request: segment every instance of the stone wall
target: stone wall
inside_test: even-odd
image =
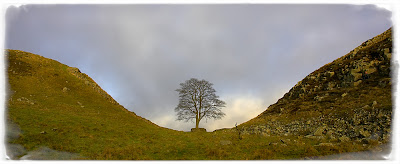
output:
[[[287,123],[279,121],[269,121],[264,124],[260,124],[248,126],[244,126],[240,128],[241,134],[246,135],[278,136],[302,136],[311,138],[328,139],[335,141],[341,141],[360,140],[364,139],[371,140],[376,140],[381,142],[385,142],[389,141],[391,134],[391,125],[392,111],[383,109],[374,108],[370,106],[353,110],[353,114],[348,117],[339,118],[337,117],[320,116],[307,119],[303,118]],[[231,129],[231,131],[236,131],[235,129]]]

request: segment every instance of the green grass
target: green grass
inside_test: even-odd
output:
[[[44,146],[60,151],[78,153],[86,159],[113,160],[197,160],[201,159],[216,160],[228,160],[293,159],[300,159],[305,157],[325,155],[333,153],[366,150],[361,144],[350,147],[339,146],[333,147],[317,147],[313,146],[325,141],[314,140],[295,136],[276,136],[266,137],[258,135],[244,135],[240,141],[235,131],[199,132],[194,133],[178,131],[160,127],[127,110],[117,103],[112,103],[104,95],[89,85],[82,79],[72,74],[69,67],[56,61],[22,51],[12,50],[7,50],[8,66],[8,91],[7,117],[21,127],[22,135],[17,139],[9,142],[22,145],[28,150],[34,150]],[[288,105],[299,105],[304,110],[310,110],[321,104],[306,103],[299,100]],[[307,116],[298,111],[297,115],[291,115],[287,121]],[[350,101],[340,100],[354,106],[360,105],[356,98]],[[262,122],[272,117],[279,117],[273,115],[263,120],[255,119],[253,123]],[[289,139],[293,142],[282,145],[281,139],[285,140]],[[365,95],[361,93],[359,97],[364,99],[374,95]],[[380,90],[376,89],[376,95],[381,95]],[[86,80],[95,83],[88,76]],[[338,113],[346,108],[338,108]],[[381,97],[380,102],[387,97]],[[230,144],[220,144],[226,141]],[[67,90],[63,90],[66,86]]]

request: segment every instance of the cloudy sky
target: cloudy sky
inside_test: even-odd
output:
[[[222,100],[228,104],[222,109],[227,115],[221,120],[201,120],[200,125],[210,131],[221,128],[232,127],[255,117],[280,98],[293,86],[307,75],[327,63],[346,54],[366,40],[385,31],[392,26],[391,12],[371,5],[247,5],[243,4],[229,5],[154,5],[29,5],[8,8],[6,14],[6,33],[5,48],[23,50],[56,60],[73,67],[77,67],[92,78],[117,101],[129,110],[161,126],[178,130],[190,130],[195,124],[176,121],[174,109],[178,103],[178,94],[175,90],[179,88],[179,84],[193,77],[211,82]]]

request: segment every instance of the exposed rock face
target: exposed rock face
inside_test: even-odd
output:
[[[265,111],[255,118],[245,123],[240,126],[242,134],[278,135],[285,136],[290,135],[329,139],[338,142],[361,141],[367,143],[371,140],[376,140],[380,142],[388,142],[391,134],[391,120],[392,116],[390,63],[392,50],[392,31],[389,29],[383,33],[365,42],[344,56],[324,66],[310,74],[297,84],[276,103],[272,105]]]
[[[268,135],[284,135],[305,136],[309,135],[314,136],[321,136],[327,138],[341,138],[347,142],[349,138],[355,140],[364,138],[383,141],[390,136],[391,118],[391,111],[379,111],[379,109],[369,111],[362,109],[354,109],[354,117],[346,117],[342,118],[326,117],[323,116],[311,118],[308,120],[303,118],[287,123],[280,121],[267,122],[264,124],[251,125],[242,127],[242,134],[256,134],[265,136]]]

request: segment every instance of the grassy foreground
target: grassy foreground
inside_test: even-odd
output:
[[[213,132],[182,132],[160,127],[141,117],[127,110],[116,102],[95,83],[92,79],[75,68],[69,67],[56,61],[26,52],[15,50],[6,50],[6,57],[8,64],[8,101],[6,114],[7,120],[17,124],[22,132],[18,138],[6,142],[13,144],[19,144],[29,151],[36,150],[43,146],[56,150],[81,154],[81,159],[118,160],[175,160],[179,159],[194,160],[204,159],[215,160],[220,159],[229,160],[237,159],[241,160],[266,159],[299,159],[345,152],[369,150],[375,148],[379,143],[371,143],[366,146],[362,143],[348,142],[333,145],[325,144],[326,140],[307,138],[298,135],[278,136],[267,136],[255,134],[243,135],[241,140],[234,129],[220,130]]]

